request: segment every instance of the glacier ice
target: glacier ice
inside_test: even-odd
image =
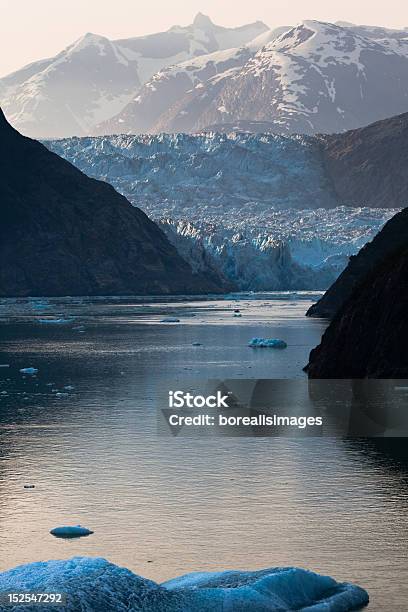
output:
[[[79,525],[75,526],[66,526],[56,527],[49,532],[56,537],[61,538],[74,538],[87,536],[93,534],[93,531],[87,528],[86,528]]]
[[[108,182],[157,222],[184,259],[188,261],[195,272],[220,272],[242,291],[274,291],[298,289],[327,289],[346,266],[349,258],[377,233],[396,210],[361,207],[349,207],[346,202],[337,202],[323,167],[319,148],[313,139],[297,136],[286,137],[272,134],[212,133],[190,135],[178,133],[156,135],[117,135],[101,137],[74,138],[44,142],[48,148],[68,160],[90,176]]]
[[[275,338],[271,339],[253,337],[249,342],[248,346],[255,348],[276,348],[280,349],[287,348],[287,343],[280,339]]]
[[[231,571],[187,574],[164,583],[160,585],[100,558],[75,557],[67,560],[40,562],[20,566],[0,574],[0,592],[62,592],[67,594],[67,600],[62,609],[67,612],[85,611],[93,612],[105,610],[124,612],[224,612],[228,610],[236,612],[283,612],[293,610],[308,612],[345,612],[366,606],[369,597],[365,590],[353,584],[336,582],[333,578],[295,567],[273,568],[250,572],[244,571]],[[28,612],[49,610],[46,606],[24,607]],[[0,605],[0,610],[14,610],[9,606]]]

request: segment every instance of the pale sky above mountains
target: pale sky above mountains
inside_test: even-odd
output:
[[[174,25],[186,25],[192,22],[196,13],[201,12],[209,16],[216,24],[231,27],[262,19],[271,29],[280,25],[294,25],[305,18],[332,22],[341,21],[398,28],[408,27],[408,8],[406,0],[388,0],[384,2],[377,0],[293,0],[289,1],[259,0],[255,3],[244,0],[51,0],[0,0],[2,19],[0,23],[0,39],[4,48],[0,58],[0,76],[7,74],[30,62],[55,55],[66,46],[87,32],[91,32],[115,39],[142,35],[165,30]]]

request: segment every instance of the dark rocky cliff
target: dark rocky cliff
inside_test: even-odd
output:
[[[408,207],[390,219],[373,240],[364,246],[356,256],[351,257],[348,265],[338,278],[317,303],[308,310],[307,315],[333,318],[350,296],[354,290],[378,264],[382,262],[389,256],[399,251],[408,245]]]
[[[320,345],[312,350],[306,370],[310,378],[408,378],[408,239],[405,246],[387,256],[372,269],[350,295],[325,332]],[[404,210],[404,217],[396,216],[401,220],[407,221],[407,210]]]
[[[408,112],[400,115],[374,123],[365,127],[349,131],[341,134],[321,135],[316,138],[321,141],[323,159],[328,177],[331,181],[337,201],[345,205],[387,208],[400,208],[408,206],[408,180],[407,176],[408,156]]]
[[[142,211],[134,207],[108,184],[89,178],[69,163],[51,152],[38,142],[22,136],[9,125],[0,110],[0,296],[154,294],[219,292],[225,289],[222,279],[195,275],[163,233]]]

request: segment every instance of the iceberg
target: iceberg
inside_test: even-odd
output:
[[[56,537],[61,538],[74,538],[87,536],[93,534],[94,532],[84,527],[79,525],[75,526],[65,526],[54,528],[49,532]]]
[[[40,318],[39,321],[42,324],[53,324],[62,325],[72,323],[75,319],[75,317],[71,317],[69,318],[48,319],[44,319]]]
[[[119,567],[102,558],[75,557],[67,560],[31,563],[0,573],[0,592],[66,592],[66,601],[62,608],[65,612],[103,610],[137,612],[222,612],[227,610],[239,612],[283,612],[293,610],[305,612],[346,612],[366,606],[370,598],[365,590],[351,583],[339,583],[332,578],[294,567],[265,569],[257,571],[231,571],[188,574],[160,584],[137,575],[127,569]],[[40,612],[49,608],[36,604],[35,609]],[[0,605],[0,610],[7,609]]]
[[[274,338],[270,339],[262,338],[255,338],[250,339],[248,346],[255,348],[276,348],[280,349],[287,348],[287,344],[284,340]]]
[[[28,367],[26,368],[22,368],[18,371],[23,374],[33,375],[37,373],[38,373],[38,369],[33,367]]]

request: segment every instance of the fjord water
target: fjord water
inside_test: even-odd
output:
[[[0,571],[25,562],[78,555],[101,556],[159,582],[189,571],[297,565],[360,584],[370,592],[372,610],[404,610],[407,603],[408,469],[402,458],[380,449],[372,440],[257,438],[191,438],[158,436],[156,426],[157,393],[165,384],[174,389],[185,378],[299,378],[311,348],[318,343],[326,322],[303,317],[316,295],[309,293],[228,296],[212,300],[104,299],[0,300],[0,366],[0,392]],[[48,530],[63,524],[82,524],[95,533],[79,540],[58,540]],[[248,349],[247,342],[254,336],[283,338],[289,347],[282,351]],[[23,376],[19,370],[25,367],[39,368],[37,376]],[[177,317],[180,323],[161,323],[164,317]],[[62,318],[66,323],[40,323],[46,319]],[[35,484],[35,489],[24,489],[25,484]]]

